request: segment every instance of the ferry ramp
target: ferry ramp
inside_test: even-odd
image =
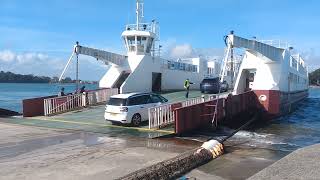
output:
[[[148,121],[146,121],[139,127],[134,127],[122,125],[114,125],[104,120],[105,105],[100,105],[98,106],[90,106],[90,107],[53,116],[39,116],[26,118],[18,117],[3,118],[0,122],[5,122],[18,124],[25,125],[45,127],[51,128],[62,129],[85,131],[90,132],[103,133],[116,136],[131,136],[152,138],[175,133],[174,132],[174,126],[169,126],[164,128],[158,129],[148,129]],[[170,101],[168,102],[178,102],[186,100],[185,95],[185,91],[181,91],[177,92],[170,92],[161,94]],[[190,91],[189,98],[198,97],[202,95],[200,91]]]
[[[91,132],[107,134],[111,136],[132,136],[139,137],[152,138],[174,133],[173,128],[169,128],[158,130],[149,130],[146,123],[139,127],[133,127],[121,125],[113,125],[109,122],[105,121],[103,115],[104,115],[105,105],[100,105],[66,113],[53,116],[41,116],[26,118],[17,117],[5,118],[1,119],[0,121],[3,122],[26,125],[43,127],[59,129],[66,129],[71,130]]]

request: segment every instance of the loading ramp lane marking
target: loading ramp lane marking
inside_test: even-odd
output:
[[[71,121],[55,119],[45,119],[38,117],[34,117],[30,118],[27,118],[25,119],[36,120],[52,122],[57,122],[73,124],[88,125],[104,127],[108,127],[115,128],[124,129],[135,130],[149,132],[155,132],[166,133],[170,134],[174,133],[174,131],[162,130],[151,129],[139,127],[129,127],[121,126],[106,124],[99,124],[95,123],[79,122]]]

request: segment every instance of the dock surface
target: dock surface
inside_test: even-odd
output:
[[[44,128],[39,127],[23,126],[14,124],[0,123],[0,179],[12,180],[23,179],[115,179],[142,168],[173,157],[200,145],[196,143],[188,141],[180,141],[143,138],[139,137],[124,137],[118,136],[116,137],[104,134]]]

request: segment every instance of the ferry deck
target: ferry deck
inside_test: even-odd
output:
[[[91,106],[85,108],[51,116],[44,116],[26,117],[16,116],[5,118],[0,118],[2,122],[25,125],[51,128],[60,129],[75,130],[107,134],[111,136],[134,136],[148,138],[152,138],[172,134],[174,134],[174,129],[173,125],[168,126],[160,129],[148,129],[148,121],[144,121],[139,127],[135,127],[124,125],[114,125],[109,122],[104,120],[105,104],[101,105]],[[181,91],[179,92],[173,92],[161,94],[171,103],[180,102],[186,100],[185,95],[185,91]],[[203,94],[199,91],[190,91],[189,95],[189,99],[200,97],[203,95],[208,96],[208,94]],[[224,95],[227,93],[223,93]]]

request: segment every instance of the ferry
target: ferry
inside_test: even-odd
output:
[[[99,82],[99,88],[118,88],[120,93],[141,92],[154,92],[183,90],[183,82],[188,78],[193,84],[190,89],[199,89],[201,81],[206,77],[219,77],[221,82],[226,82],[228,83],[233,95],[240,95],[247,92],[254,92],[257,101],[257,105],[264,109],[268,117],[272,118],[289,113],[297,103],[308,97],[308,72],[304,59],[298,54],[293,54],[293,48],[286,43],[279,41],[274,41],[259,40],[255,38],[251,39],[236,36],[233,31],[225,37],[225,42],[227,46],[225,56],[220,66],[219,62],[200,57],[192,58],[181,58],[174,60],[170,60],[160,57],[161,47],[159,43],[160,38],[159,33],[159,23],[153,19],[150,23],[144,23],[143,0],[136,0],[136,24],[127,24],[121,36],[127,51],[127,55],[122,55],[106,51],[83,46],[78,43],[74,46],[74,50],[60,78],[61,79],[69,64],[75,54],[78,61],[78,54],[87,55],[103,61],[110,67]],[[243,56],[236,56],[234,52],[236,48],[241,48],[245,50]]]
[[[309,84],[308,70],[305,62],[299,54],[292,54],[293,48],[287,44],[280,41],[270,40],[266,40],[248,39],[237,36],[232,32],[226,36],[227,52],[225,59],[232,57],[233,49],[236,48],[241,48],[245,49],[245,52],[236,76],[234,85],[233,94],[241,94],[249,91],[253,91],[258,99],[259,104],[271,118],[289,113],[295,105],[305,99],[308,95],[308,82]],[[227,75],[225,68],[221,80]],[[225,66],[227,61],[223,62]]]
[[[179,58],[174,60],[165,59],[160,57],[161,49],[162,47],[159,43],[160,38],[159,23],[153,19],[151,23],[144,23],[143,20],[144,15],[143,8],[143,0],[136,0],[136,23],[126,25],[124,31],[121,36],[128,54],[122,55],[97,49],[82,46],[77,42],[74,48],[74,52],[70,58],[65,69],[59,78],[61,79],[67,67],[73,56],[81,54],[91,56],[103,61],[110,66],[106,73],[99,82],[99,88],[118,88],[121,93],[140,92],[154,92],[178,90],[183,90],[183,85],[185,80],[188,79],[194,84],[189,89],[199,89],[201,81],[206,77],[218,77],[220,70],[220,66],[219,62],[202,57]]]

